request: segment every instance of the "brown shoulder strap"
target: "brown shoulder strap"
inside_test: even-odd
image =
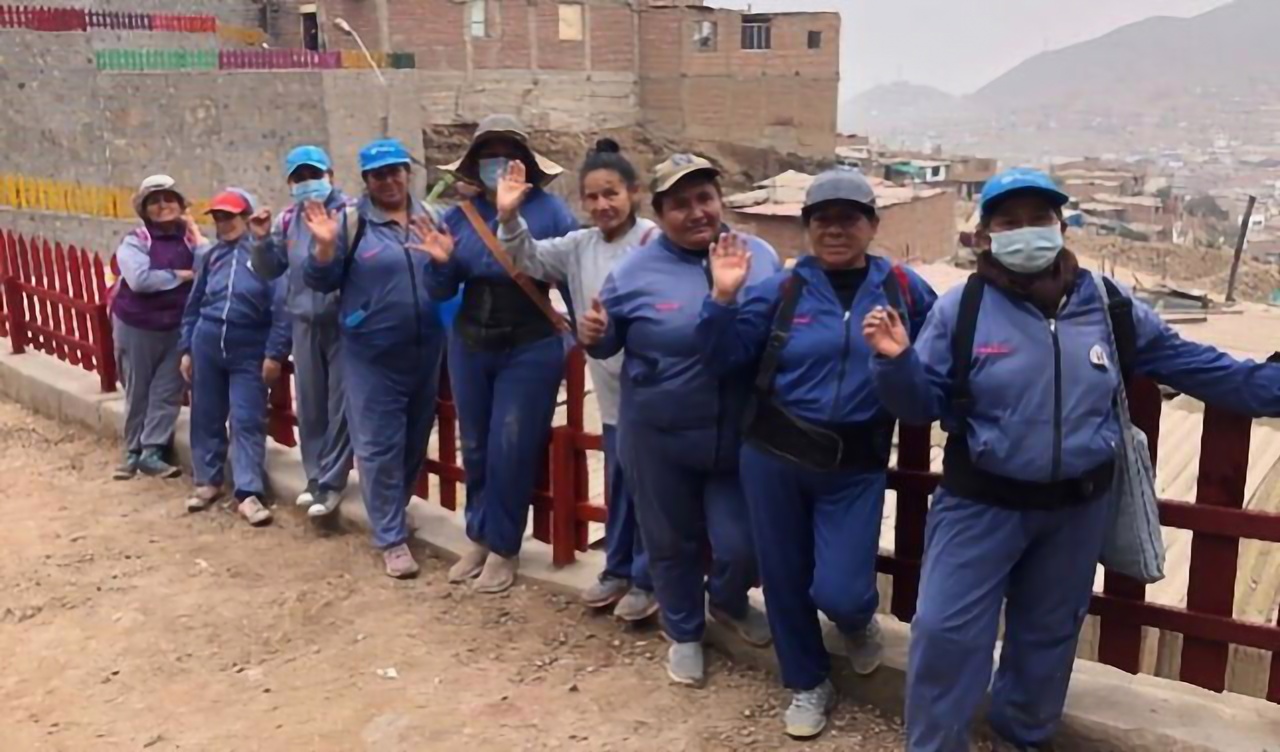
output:
[[[468,201],[461,204],[460,207],[476,232],[502,267],[560,332],[570,332],[570,327],[566,319],[553,308],[547,295],[535,286],[528,276],[519,271],[514,262],[498,238],[483,220],[472,203]]]

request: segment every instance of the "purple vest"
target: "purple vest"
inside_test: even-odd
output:
[[[151,293],[138,293],[132,290],[122,276],[112,307],[112,313],[128,326],[151,331],[170,331],[180,327],[184,309],[192,286],[192,282],[186,282],[173,289]],[[192,270],[194,263],[194,254],[187,244],[183,234],[163,234],[151,233],[148,253],[151,268],[157,270]]]

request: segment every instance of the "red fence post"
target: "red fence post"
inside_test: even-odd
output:
[[[25,318],[25,304],[21,287],[21,270],[19,254],[19,246],[11,232],[6,234],[8,259],[6,263],[7,272],[3,280],[7,325],[13,354],[24,354],[27,341]]]
[[[1243,508],[1247,476],[1252,420],[1211,406],[1206,406],[1204,417],[1196,504],[1237,509]],[[1239,551],[1239,539],[1195,532],[1192,542],[1187,598],[1187,610],[1233,619],[1235,589]],[[1186,636],[1183,645],[1180,679],[1219,693],[1225,689],[1230,645]]]
[[[914,618],[919,589],[920,567],[924,555],[925,533],[929,494],[922,489],[901,487],[896,493],[896,511],[894,556],[901,568],[894,574],[890,610],[902,622],[908,622]],[[931,471],[931,428],[899,425],[898,470],[916,473],[922,476]]]
[[[5,301],[6,297],[5,282],[9,275],[9,265],[8,250],[10,243],[10,235],[0,230],[0,337],[8,337],[8,319]],[[0,5],[0,14],[5,9]]]

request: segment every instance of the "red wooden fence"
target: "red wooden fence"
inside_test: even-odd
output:
[[[1205,411],[1198,487],[1195,501],[1162,500],[1161,523],[1193,533],[1186,608],[1147,603],[1143,586],[1108,572],[1103,592],[1095,596],[1090,611],[1100,617],[1099,660],[1132,673],[1139,670],[1143,626],[1183,634],[1180,680],[1216,691],[1225,689],[1230,645],[1247,646],[1272,653],[1267,699],[1280,704],[1280,626],[1246,622],[1232,617],[1240,540],[1255,540],[1280,544],[1280,515],[1243,510],[1251,421],[1209,406]],[[106,282],[100,257],[81,250],[0,231],[0,335],[9,336],[15,354],[29,347],[98,374],[104,391],[115,389],[115,364],[105,300]],[[553,427],[547,464],[534,498],[533,537],[552,546],[555,565],[566,566],[589,547],[588,524],[605,522],[608,508],[590,504],[588,453],[602,451],[602,437],[584,430],[585,358],[577,349],[570,355],[566,378],[567,412],[565,424]],[[879,569],[894,580],[890,611],[904,622],[914,617],[929,497],[939,480],[930,470],[930,429],[908,426],[900,431],[897,467],[890,473],[889,486],[898,495],[894,553],[879,558]],[[426,499],[431,475],[438,477],[442,507],[457,510],[459,485],[467,479],[458,459],[456,413],[446,367],[442,373],[436,437],[439,456],[427,458],[417,489]],[[1159,446],[1160,394],[1153,382],[1141,381],[1133,386],[1131,401],[1135,422],[1148,433],[1154,457]],[[290,366],[270,397],[271,437],[285,446],[295,446]]]
[[[112,333],[105,300],[107,288],[104,266],[100,257],[72,246],[66,248],[37,237],[29,238],[0,232],[0,256],[5,257],[0,279],[4,293],[5,333],[10,339],[13,352],[18,355],[29,347],[99,375],[102,392],[115,391],[117,378]]]

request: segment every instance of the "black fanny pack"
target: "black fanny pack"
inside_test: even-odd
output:
[[[824,472],[846,470],[879,472],[887,469],[891,452],[894,421],[888,417],[870,421],[832,426],[821,426],[795,416],[771,399],[752,398],[744,428],[744,439],[752,446],[798,464],[808,469]]]
[[[1109,491],[1114,479],[1115,461],[1108,461],[1076,478],[1044,483],[1014,479],[985,471],[973,465],[967,438],[962,434],[950,434],[945,447],[943,476],[939,485],[953,494],[972,501],[1015,510],[1054,510],[1080,505],[1097,499]]]

